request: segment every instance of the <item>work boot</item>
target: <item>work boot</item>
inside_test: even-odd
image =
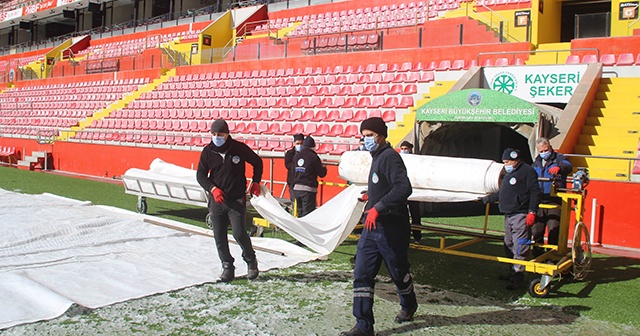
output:
[[[223,282],[231,282],[234,278],[234,274],[235,268],[232,263],[228,262],[223,262],[222,267],[222,273],[219,279]]]
[[[340,336],[372,336],[375,334],[373,328],[367,331],[364,331],[360,329],[356,326],[354,326],[351,330],[347,331],[340,332]]]
[[[507,284],[506,289],[510,290],[514,290],[518,289],[521,283],[523,282],[524,278],[524,273],[522,272],[514,272],[509,280],[509,283]]]
[[[249,280],[253,280],[257,278],[259,274],[258,265],[257,259],[254,258],[253,260],[249,261],[247,261],[248,273],[247,277]]]
[[[417,308],[412,310],[407,310],[403,308],[400,311],[395,318],[395,322],[397,323],[401,323],[408,322],[413,320],[414,314],[416,312]]]

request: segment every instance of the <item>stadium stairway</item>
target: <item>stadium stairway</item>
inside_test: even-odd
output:
[[[574,150],[575,154],[616,157],[621,159],[585,158],[571,158],[574,167],[588,167],[591,178],[599,179],[627,181],[631,178],[630,174],[634,162],[624,159],[637,157],[638,142],[640,135],[640,97],[637,92],[637,88],[640,84],[640,78],[603,78],[600,83],[598,92]]]
[[[536,52],[532,52],[528,59],[526,63],[528,65],[557,64],[564,64],[567,58],[570,54],[571,45],[569,41],[568,43],[551,43],[539,44],[536,50]],[[567,50],[565,51],[557,51],[559,50]]]
[[[447,93],[453,86],[457,82],[453,81],[437,81],[429,88],[429,92],[423,95],[422,99],[417,100],[416,104],[408,110],[409,112],[401,116],[397,116],[397,119],[395,123],[395,128],[390,129],[388,139],[392,146],[396,146],[408,136],[410,132],[414,129],[416,121],[416,114],[417,108],[430,101]]]
[[[63,132],[55,139],[61,141],[65,141],[76,135],[76,133],[83,130],[91,125],[94,121],[108,117],[111,113],[125,107],[130,103],[139,98],[143,93],[153,91],[160,85],[165,82],[170,78],[176,75],[176,69],[174,68],[169,70],[158,78],[140,87],[136,90],[107,106],[103,109],[94,113],[93,115],[79,121],[77,126],[71,127],[69,132]]]

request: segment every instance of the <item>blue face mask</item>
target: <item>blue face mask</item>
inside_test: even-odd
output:
[[[507,173],[509,173],[513,172],[514,168],[514,166],[509,166],[505,165],[504,168]]]
[[[378,147],[379,146],[375,141],[375,136],[368,136],[364,138],[364,145],[366,150],[371,151],[375,151]]]
[[[301,152],[302,146],[302,145],[295,145],[295,150],[299,152],[300,150]]]
[[[224,136],[212,136],[212,141],[215,146],[220,147],[225,144],[226,140]]]
[[[540,157],[544,160],[548,160],[550,157],[552,153],[550,152],[552,151],[546,151],[548,152],[544,152],[540,153]]]

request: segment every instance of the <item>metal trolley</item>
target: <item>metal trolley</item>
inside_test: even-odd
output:
[[[137,212],[146,214],[148,209],[147,198],[151,198],[156,199],[185,204],[207,207],[207,202],[210,196],[204,189],[198,185],[190,185],[182,183],[163,181],[138,177],[134,178],[123,176],[123,184],[125,188],[125,193],[138,196],[136,207]],[[210,222],[210,215],[207,214],[205,221],[208,227],[211,227]]]
[[[446,245],[446,237],[441,237],[439,247],[411,244],[411,247],[416,249],[494,261],[510,264],[517,264],[525,266],[525,271],[541,275],[532,280],[527,288],[532,297],[547,297],[550,291],[553,279],[560,280],[563,275],[571,273],[575,280],[582,280],[586,276],[591,264],[592,255],[589,231],[583,222],[584,204],[586,193],[585,187],[588,183],[588,174],[585,169],[581,169],[572,176],[573,187],[568,189],[553,188],[555,195],[563,199],[560,208],[561,212],[558,245],[542,244],[530,244],[547,249],[545,253],[531,260],[517,260],[504,257],[461,251],[461,248],[486,240],[493,240],[502,241],[504,236],[487,234],[487,219],[482,233],[429,226],[412,226],[413,229],[436,232],[447,235],[466,236],[471,239],[449,246]],[[575,223],[572,241],[569,245],[569,231],[573,217]],[[540,208],[554,208],[556,205],[541,204]],[[487,214],[488,216],[489,205],[487,205]]]

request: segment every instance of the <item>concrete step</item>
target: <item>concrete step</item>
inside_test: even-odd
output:
[[[582,129],[582,133],[580,134],[587,135],[617,136],[640,135],[640,125],[631,125],[620,127],[607,127],[599,126],[585,125]]]
[[[620,146],[606,146],[608,147],[600,146],[576,145],[573,151],[577,154],[591,155],[600,156],[607,156],[622,157],[635,158],[637,155],[637,150],[636,146],[629,147],[625,148]]]
[[[620,146],[626,148],[637,148],[640,138],[640,136],[636,135],[607,136],[581,134],[579,136],[578,143],[579,145],[594,146],[601,146],[605,147],[616,146]]]
[[[631,104],[635,104],[636,106],[640,105],[640,90],[624,89],[625,90],[605,91],[600,91],[596,93],[596,99],[601,100],[622,100],[627,102]],[[640,86],[640,83],[636,84]]]
[[[597,158],[585,158],[571,157],[570,161],[574,167],[588,167],[590,178],[594,179],[598,179],[622,181],[626,181],[630,179],[633,162],[632,160],[621,160]]]
[[[616,127],[620,127],[630,125],[640,125],[640,115],[633,115],[629,116],[613,116],[601,117],[591,116],[587,117],[585,125],[596,126]]]
[[[592,106],[594,108],[630,108],[637,109],[639,104],[638,105],[636,100],[629,102],[628,100],[624,99],[607,100],[595,99]]]
[[[622,117],[629,116],[640,116],[640,106],[636,107],[622,107],[600,108],[591,108],[589,112],[589,116],[598,117],[618,116]]]

